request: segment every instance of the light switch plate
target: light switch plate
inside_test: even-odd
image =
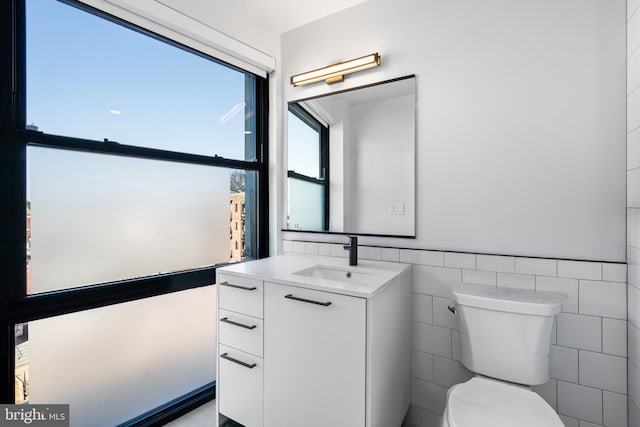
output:
[[[390,204],[389,207],[389,215],[404,215],[405,213],[405,206],[402,202],[398,204]]]

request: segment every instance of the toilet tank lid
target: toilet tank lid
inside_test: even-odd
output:
[[[567,299],[566,295],[558,293],[541,291],[537,291],[476,285],[477,286],[463,285],[452,290],[456,300],[456,304],[492,310],[544,316],[554,315],[560,312],[563,301]]]

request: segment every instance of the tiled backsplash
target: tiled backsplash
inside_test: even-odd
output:
[[[625,264],[574,261],[360,246],[358,258],[413,263],[413,316],[412,407],[405,425],[436,427],[444,408],[447,388],[470,378],[471,373],[459,363],[459,340],[456,317],[446,308],[452,301],[451,288],[463,283],[560,292],[569,296],[554,326],[550,359],[551,381],[534,388],[561,416],[567,427],[627,427],[627,305],[626,288],[627,268]],[[284,240],[283,248],[284,253],[301,253],[346,257],[344,245]]]

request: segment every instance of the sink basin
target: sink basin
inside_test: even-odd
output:
[[[344,282],[353,282],[362,284],[366,284],[371,279],[372,273],[360,271],[356,271],[353,269],[330,266],[317,265],[294,273],[293,274],[314,278]]]

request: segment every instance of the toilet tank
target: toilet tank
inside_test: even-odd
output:
[[[472,372],[502,380],[527,385],[536,385],[546,383],[549,378],[549,356],[554,316],[561,310],[562,302],[567,298],[563,294],[515,289],[465,285],[455,289],[456,313],[459,319],[461,363]]]

